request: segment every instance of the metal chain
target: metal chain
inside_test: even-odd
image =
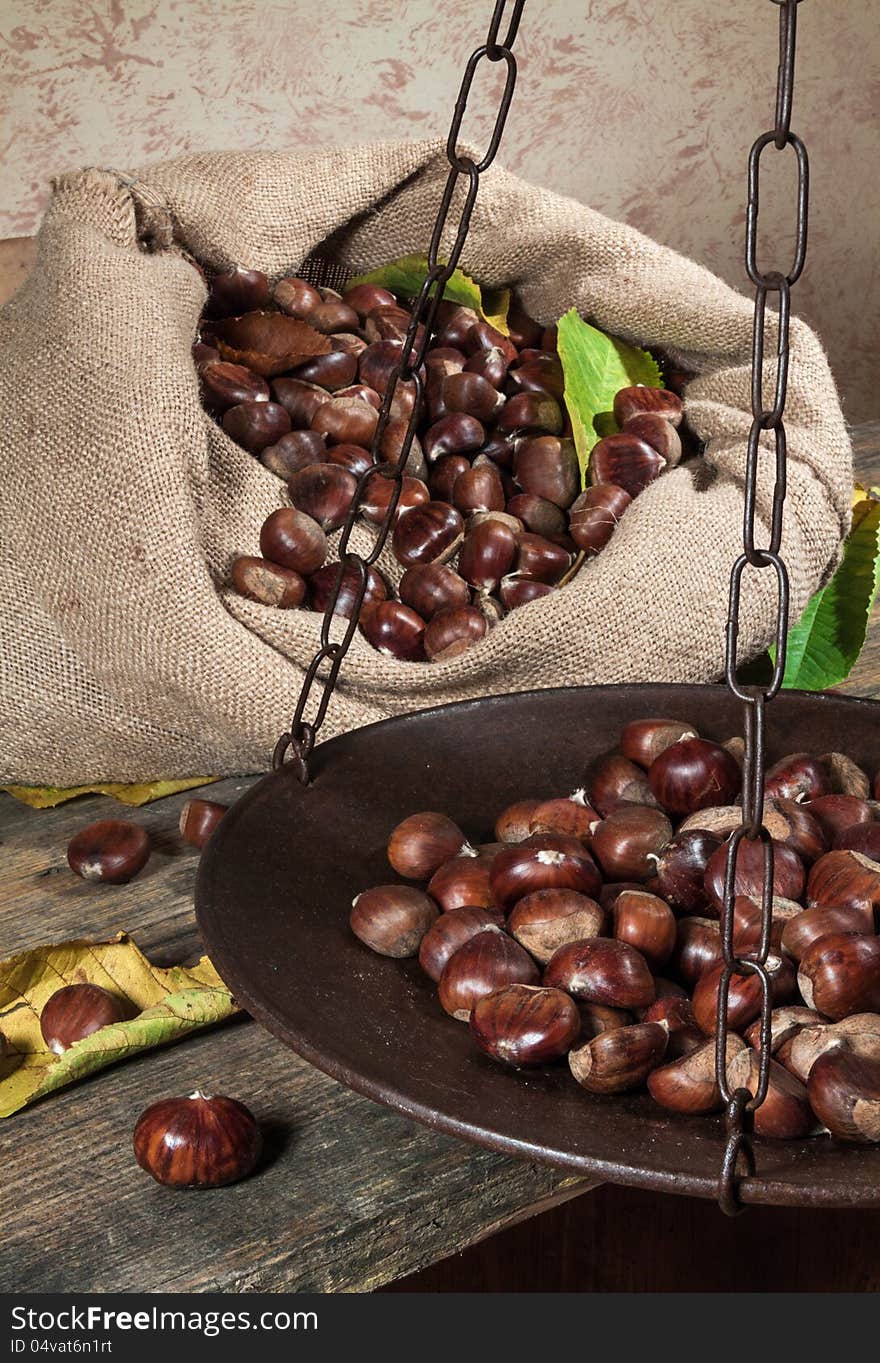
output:
[[[789,578],[780,553],[786,485],[786,440],[784,420],[789,364],[790,290],[802,273],[807,247],[809,184],[809,164],[805,145],[791,130],[798,0],[772,0],[779,8],[779,56],[775,127],[755,140],[749,158],[745,264],[755,288],[751,396],[753,418],[748,440],[745,479],[743,551],[732,568],[727,629],[726,681],[730,689],[744,705],[743,821],[728,843],[722,917],[723,969],[719,985],[715,1062],[717,1084],[726,1109],[727,1139],[719,1182],[719,1203],[728,1216],[743,1210],[738,1193],[741,1160],[748,1175],[755,1173],[751,1136],[754,1112],[766,1098],[769,1082],[772,991],[767,964],[771,935],[774,868],[774,844],[763,824],[765,772],[765,705],[777,695],[784,677],[789,608]],[[761,154],[771,143],[778,152],[790,145],[796,154],[798,177],[795,255],[788,273],[759,271],[757,258]],[[746,568],[773,568],[777,581],[776,655],[774,675],[767,688],[744,688],[737,680],[737,644],[742,580]],[[742,1087],[731,1092],[727,1077],[728,1009],[732,977],[757,975],[761,989],[759,1071],[755,1094]],[[756,952],[742,959],[734,947],[735,874],[739,847],[745,839],[762,842],[764,855],[760,940]],[[768,547],[759,549],[755,543],[757,477],[763,432],[773,432],[776,471]],[[779,294],[775,373],[772,406],[764,406],[764,358],[768,294]]]
[[[456,267],[465,244],[482,174],[490,167],[498,150],[515,88],[518,65],[512,51],[526,0],[513,0],[505,37],[498,39],[508,0],[495,0],[485,43],[474,51],[467,62],[455,106],[446,146],[450,169],[431,236],[428,254],[428,272],[414,304],[397,366],[391,372],[372,443],[373,465],[359,478],[338,545],[339,566],[321,626],[320,645],[306,673],[290,727],[279,739],[273,755],[273,767],[280,767],[291,750],[294,768],[303,785],[310,782],[310,761],[317,734],[324,720],[345,657],[357,629],[367,585],[369,567],[379,558],[391,530],[400,495],[403,477],[422,409],[424,393],[421,369],[432,336],[435,318],[448,281]],[[506,78],[488,148],[478,163],[458,150],[458,138],[476,72],[482,61],[506,64]],[[370,554],[366,558],[349,549],[349,541],[368,485],[375,476],[394,481],[393,493]],[[410,384],[414,400],[399,453],[394,463],[382,459],[382,445],[398,384]],[[355,573],[357,584],[352,612],[340,640],[330,639],[335,610],[346,574]],[[440,260],[441,239],[448,222],[456,189],[464,179],[465,193],[452,246],[445,261]],[[306,718],[307,704],[316,681],[322,688],[312,720]],[[324,677],[318,678],[323,663],[328,664]]]

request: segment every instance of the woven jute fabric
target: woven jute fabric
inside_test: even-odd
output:
[[[424,247],[448,168],[439,142],[333,149],[306,156],[236,153],[189,156],[128,174],[94,169],[60,177],[40,232],[38,259],[26,285],[0,312],[2,515],[0,761],[3,781],[55,785],[261,770],[288,718],[321,629],[316,613],[276,611],[239,598],[226,587],[232,558],[257,551],[260,524],[286,497],[284,484],[231,441],[202,408],[190,350],[206,290],[186,253],[214,269],[240,262],[277,277],[294,272],[315,248],[356,273]],[[602,327],[639,344],[661,347],[697,375],[687,390],[688,419],[708,445],[705,465],[672,471],[636,499],[608,548],[561,591],[509,614],[477,647],[443,664],[407,664],[380,656],[358,634],[345,664],[322,736],[427,705],[534,687],[641,680],[704,681],[722,673],[730,566],[741,548],[752,304],[705,269],[592,210],[492,168],[483,181],[461,266],[484,285],[514,285],[536,319],[550,324],[572,305]],[[852,452],[821,343],[803,323],[793,322],[787,417],[789,472],[784,548],[796,614],[834,566],[849,519]],[[743,593],[740,650],[744,659],[768,643],[776,616],[774,573],[749,571]],[[768,442],[759,481],[759,541],[765,538],[773,481],[773,450]]]

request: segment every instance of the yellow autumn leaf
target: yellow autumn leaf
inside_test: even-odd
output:
[[[77,940],[37,947],[0,963],[0,1029],[6,1041],[6,1054],[0,1061],[0,1117],[5,1117],[49,1093],[140,1051],[173,1042],[198,1029],[223,1021],[237,1011],[237,1005],[207,956],[191,967],[176,966],[164,969],[151,964],[125,932],[110,941]],[[107,1026],[76,1043],[60,1057],[47,1050],[40,1030],[40,1015],[48,999],[63,986],[83,983],[97,984],[121,999],[131,1017]]]
[[[176,793],[211,783],[220,778],[214,777],[193,777],[174,780],[157,780],[138,783],[95,783],[71,788],[39,787],[19,785],[4,785],[0,789],[32,808],[38,809],[53,808],[77,797],[89,794],[100,794],[110,796],[129,806],[140,806]]]

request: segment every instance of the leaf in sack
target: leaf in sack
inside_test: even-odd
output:
[[[156,780],[151,782],[129,783],[97,783],[69,788],[42,787],[15,785],[3,785],[0,789],[32,808],[39,809],[53,808],[77,797],[92,794],[108,795],[129,806],[140,806],[176,793],[211,783],[219,777],[193,777],[176,780]]]
[[[332,347],[329,339],[303,321],[290,317],[285,314],[265,311],[254,311],[235,318],[229,318],[213,324],[214,342],[224,360],[243,365],[264,377],[269,378],[294,368],[312,357],[329,353]]]
[[[813,596],[800,619],[788,633],[784,687],[815,691],[831,688],[845,680],[856,663],[866,638],[868,623],[880,584],[880,501],[858,487],[854,499],[853,524],[844,546],[841,562],[830,582]]]
[[[0,1063],[0,1117],[8,1116],[26,1105],[89,1074],[146,1049],[172,1043],[194,1031],[224,1021],[237,1011],[236,1003],[206,956],[194,966],[163,969],[152,965],[125,933],[110,941],[93,942],[77,940],[32,949],[0,963],[0,1030],[7,1040],[7,1053]],[[126,1021],[110,1024],[78,1042],[59,1057],[46,1049],[40,1029],[40,1013],[51,995],[67,984],[95,983],[122,999],[131,1015]]]
[[[613,398],[622,387],[638,385],[662,387],[662,377],[658,364],[650,354],[604,332],[584,321],[572,308],[558,322],[558,351],[563,368],[565,384],[564,397],[569,414],[582,473],[586,474],[590,452],[601,436],[609,434],[609,415],[613,423]]]
[[[483,289],[460,269],[456,268],[444,288],[444,299],[475,310],[483,319],[505,335],[509,334],[507,318],[510,302],[510,291],[506,289]],[[352,279],[347,287],[365,283],[372,283],[388,289],[400,297],[415,298],[422,287],[429,268],[427,256],[422,254],[411,254]]]

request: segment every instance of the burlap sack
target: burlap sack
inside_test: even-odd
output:
[[[447,172],[439,142],[329,150],[312,156],[233,154],[188,156],[127,177],[96,170],[61,177],[41,230],[38,261],[26,286],[0,311],[0,443],[3,473],[2,571],[3,683],[0,698],[0,761],[3,780],[70,785],[94,778],[118,779],[261,770],[289,715],[320,630],[317,614],[269,610],[231,594],[224,585],[233,556],[256,551],[259,525],[286,498],[282,483],[233,443],[202,409],[190,350],[205,288],[181,248],[213,268],[240,261],[277,277],[294,271],[317,245],[355,272],[423,248]],[[638,497],[608,549],[561,592],[510,614],[479,646],[442,666],[386,660],[356,636],[323,736],[400,711],[502,691],[580,683],[715,679],[722,670],[729,570],[741,541],[752,303],[697,265],[598,213],[493,168],[482,184],[462,266],[485,285],[515,284],[530,312],[548,324],[573,305],[604,327],[636,342],[662,346],[698,374],[686,397],[690,422],[709,443],[709,471],[678,468]],[[788,412],[789,492],[784,546],[797,614],[833,564],[850,515],[851,454],[832,379],[818,339],[798,320],[792,326]],[[775,610],[773,573],[750,573],[744,591],[741,650],[744,659],[768,642]],[[773,461],[768,450],[758,511],[765,522]]]

